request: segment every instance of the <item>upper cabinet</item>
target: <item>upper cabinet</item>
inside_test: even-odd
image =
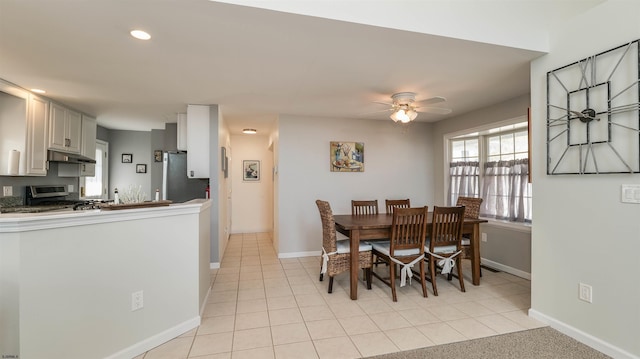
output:
[[[69,109],[55,103],[51,103],[49,123],[49,148],[72,153],[80,153],[81,149],[82,125],[82,117],[79,112]]]
[[[182,151],[187,151],[187,113],[177,113],[177,150]]]
[[[47,120],[49,104],[48,100],[36,96],[22,89],[0,80],[0,175],[9,176],[41,176],[46,175],[47,146],[48,138]]]
[[[210,129],[211,107],[207,105],[188,105],[187,114],[187,178],[209,178],[209,170],[210,166],[209,161],[210,148],[209,144],[210,136]]]
[[[81,155],[95,160],[96,152],[96,146],[97,124],[96,119],[90,116],[82,115],[82,130],[81,151]],[[95,176],[95,164],[88,164],[80,164],[80,176]]]
[[[31,94],[29,98],[29,102],[27,120],[27,150],[26,152],[27,168],[26,175],[39,175],[44,176],[47,172],[47,153],[48,131],[47,120],[49,112],[49,101]]]

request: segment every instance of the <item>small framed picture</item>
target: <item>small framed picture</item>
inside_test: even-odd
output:
[[[243,181],[248,181],[255,182],[260,181],[260,160],[243,160]]]
[[[136,173],[146,173],[147,171],[147,165],[145,164],[136,164]]]
[[[162,150],[155,150],[154,153],[154,161],[157,162],[161,162],[163,161],[163,157]]]
[[[123,153],[121,158],[121,162],[124,163],[132,163],[132,154],[127,154]]]

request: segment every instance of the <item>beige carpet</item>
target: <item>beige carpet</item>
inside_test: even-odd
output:
[[[567,358],[584,359],[611,358],[549,327],[535,329],[484,338],[442,345],[372,357],[376,359],[407,359],[440,358],[452,359],[456,358],[475,359],[485,358],[498,359],[535,359],[546,358],[563,359]]]

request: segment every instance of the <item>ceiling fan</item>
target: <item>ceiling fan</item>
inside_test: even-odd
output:
[[[446,101],[445,97],[433,97],[419,101],[415,101],[416,94],[412,92],[401,92],[391,95],[392,103],[378,102],[376,101],[375,103],[383,104],[391,107],[390,108],[382,111],[392,111],[390,118],[395,122],[407,123],[413,121],[420,112],[440,114],[444,115],[452,112],[452,110],[447,108],[433,107],[427,106]]]

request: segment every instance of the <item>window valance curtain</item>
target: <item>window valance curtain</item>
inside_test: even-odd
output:
[[[531,217],[531,213],[527,213],[530,206],[526,206],[526,201],[531,201],[530,186],[527,186],[529,168],[528,163],[528,159],[518,159],[520,160],[500,161],[487,162],[484,167],[484,178],[482,196],[484,199],[480,210],[481,216],[492,217],[498,219],[521,222],[530,221]]]
[[[452,194],[449,205],[455,204],[458,196],[477,197],[479,189],[479,162],[475,161],[461,161],[459,162],[454,162],[450,163],[450,173],[449,193]]]

